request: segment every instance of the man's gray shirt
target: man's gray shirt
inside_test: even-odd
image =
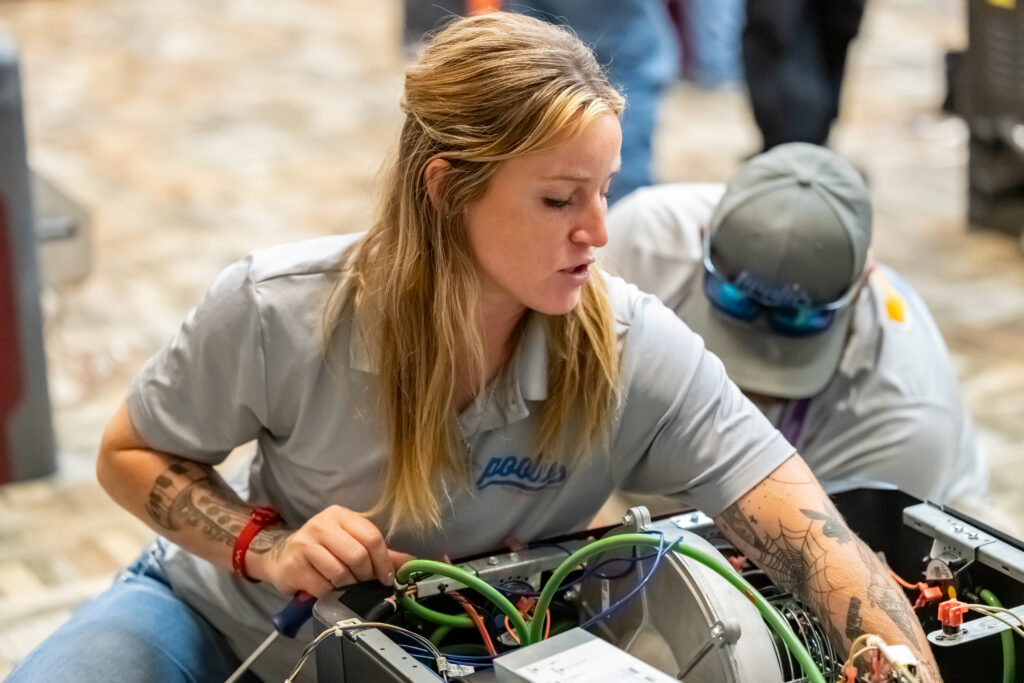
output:
[[[323,304],[358,236],[336,236],[259,251],[226,269],[167,346],[150,360],[132,385],[127,404],[134,428],[151,448],[210,464],[220,463],[234,447],[255,439],[257,450],[235,487],[253,504],[271,504],[294,529],[331,504],[367,512],[380,497],[389,448],[378,406],[375,370],[357,321],[345,315],[333,338],[330,369],[320,343]],[[420,538],[399,533],[389,542],[392,548],[425,557],[462,556],[584,528],[614,488],[669,495],[714,516],[738,499],[795,451],[728,379],[720,362],[705,350],[702,341],[655,298],[616,278],[605,276],[621,345],[623,393],[607,442],[576,466],[539,464],[532,449],[540,408],[548,395],[545,316],[532,313],[522,340],[507,368],[458,419],[473,479],[442,497],[443,529]],[[265,584],[253,584],[164,541],[164,565],[173,589],[224,633],[238,656],[245,657],[271,629],[270,616],[288,600]],[[255,664],[256,673],[268,680],[281,679],[295,662],[310,631],[308,627],[295,642],[283,639]]]
[[[765,410],[768,416],[792,441],[801,455],[825,486],[833,490],[881,482],[894,484],[915,496],[945,502],[963,494],[983,494],[987,487],[987,467],[976,443],[973,425],[960,400],[955,372],[945,344],[927,308],[915,291],[891,269],[877,265],[863,291],[856,300],[853,324],[838,370],[824,389],[801,406],[799,401],[779,401]],[[608,216],[609,244],[604,253],[605,267],[647,292],[655,294],[685,322],[688,310],[703,295],[702,232],[725,189],[721,184],[672,184],[640,189],[617,203]]]

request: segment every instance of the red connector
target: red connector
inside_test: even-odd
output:
[[[964,615],[968,610],[967,604],[955,599],[951,599],[939,604],[938,609],[938,617],[942,625],[943,633],[947,635],[957,635],[960,633]]]
[[[938,586],[930,586],[923,582],[918,584],[919,593],[913,607],[916,609],[931,603],[939,601],[943,598],[943,590]]]
[[[917,590],[918,594],[913,607],[917,609],[931,603],[942,599],[943,595],[942,589],[938,586],[931,586],[924,582],[912,583],[906,581],[890,569],[890,573],[894,580],[904,587],[910,590]]]

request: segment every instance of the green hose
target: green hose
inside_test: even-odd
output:
[[[398,603],[410,613],[422,619],[443,627],[473,629],[475,625],[467,614],[449,614],[431,609],[424,606],[408,595],[402,595]]]
[[[808,651],[793,632],[788,623],[770,603],[729,565],[703,551],[685,544],[681,540],[675,543],[673,550],[700,562],[720,575],[752,601],[764,619],[782,640],[801,666],[806,676],[815,683],[827,683]],[[523,641],[524,645],[536,643],[542,639],[544,616],[560,585],[572,571],[591,557],[617,548],[643,546],[658,548],[663,546],[662,540],[657,536],[651,534],[633,533],[613,536],[598,540],[573,553],[560,564],[543,588],[535,608],[534,615],[529,625],[528,639]]]
[[[476,576],[464,570],[446,563],[419,559],[407,561],[398,571],[395,578],[398,584],[408,584],[413,573],[422,573],[440,575],[458,582],[476,591],[495,605],[510,619],[515,630],[521,640],[525,638],[528,631],[527,624],[520,613],[511,602],[492,586]],[[465,628],[465,623],[469,622],[469,628],[474,626],[467,615],[450,615],[430,609],[420,604],[407,595],[405,586],[400,585],[396,592],[403,606],[418,617],[440,625],[448,625],[458,628]]]
[[[439,625],[430,635],[429,639],[435,646],[440,644],[440,643],[444,638],[452,629],[452,627],[444,625]]]
[[[1005,630],[1000,635],[1003,653],[1003,683],[1013,683],[1015,679],[1015,645],[1013,641],[1013,632],[1010,630]],[[992,592],[986,589],[983,589],[979,591],[980,598],[988,605],[1002,608],[1002,604]]]

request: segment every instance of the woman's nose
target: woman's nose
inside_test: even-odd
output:
[[[604,197],[601,196],[589,203],[584,211],[580,214],[572,235],[573,241],[597,248],[602,247],[608,242],[608,236],[605,221],[607,207]]]

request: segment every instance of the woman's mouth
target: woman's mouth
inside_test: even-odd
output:
[[[590,273],[590,267],[593,262],[582,263],[574,267],[563,269],[559,271],[574,281],[574,284],[579,285],[585,284],[589,277]]]

